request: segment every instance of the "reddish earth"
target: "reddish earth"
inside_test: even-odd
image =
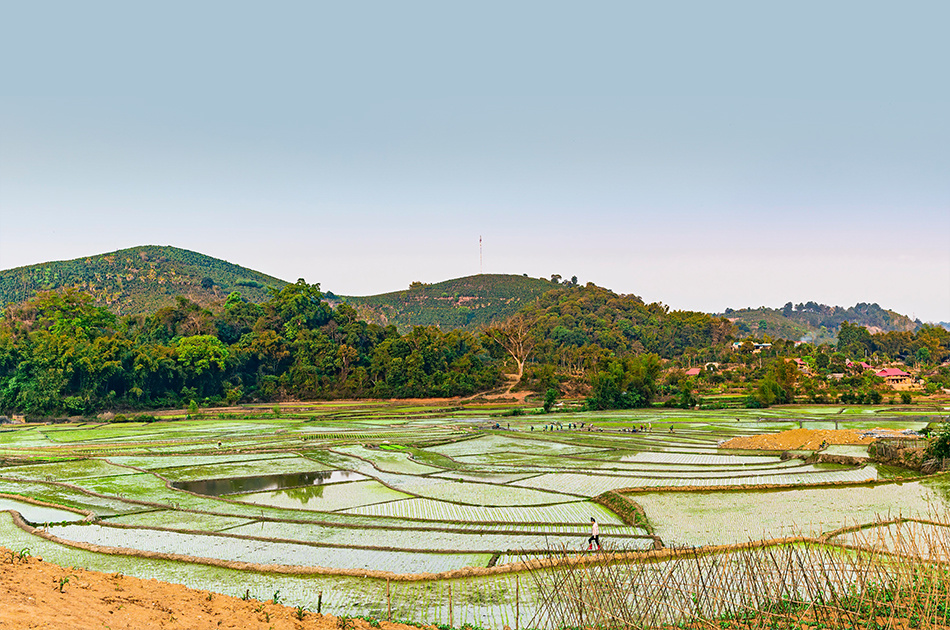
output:
[[[909,437],[899,432],[883,429],[874,429],[875,436],[861,437],[868,431],[846,430],[827,430],[796,429],[773,434],[764,434],[746,437],[733,438],[720,445],[721,448],[734,449],[769,450],[817,450],[824,441],[828,444],[851,445],[864,445],[869,444],[881,437]]]
[[[65,568],[34,558],[18,559],[5,549],[0,550],[0,628],[13,629],[85,630],[90,629],[132,630],[159,629],[178,630],[258,629],[265,630],[339,630],[342,625],[336,617],[308,612],[299,620],[295,608],[190,589],[185,586],[115,574],[107,574],[76,568]],[[352,630],[367,630],[370,626],[365,620],[354,619],[346,626]],[[381,622],[383,630],[415,630],[410,626]]]

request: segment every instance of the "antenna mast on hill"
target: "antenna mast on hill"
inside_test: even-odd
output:
[[[482,266],[482,237],[480,234],[479,239],[479,273],[481,276],[483,267]]]

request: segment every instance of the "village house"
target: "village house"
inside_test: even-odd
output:
[[[904,390],[913,389],[917,387],[914,377],[910,374],[898,368],[885,368],[874,373],[884,379],[886,385],[895,390]]]

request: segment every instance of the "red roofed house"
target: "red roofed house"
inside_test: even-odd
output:
[[[688,376],[697,376],[701,373],[702,369],[703,368],[696,367],[686,370],[685,375]]]
[[[914,378],[908,373],[898,368],[886,368],[875,372],[876,375],[883,378],[886,385],[896,390],[901,389],[909,389],[915,386]]]

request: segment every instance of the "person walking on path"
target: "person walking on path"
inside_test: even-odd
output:
[[[588,551],[592,550],[594,542],[596,543],[598,552],[601,548],[599,540],[599,527],[594,517],[591,517],[591,535],[588,541]]]

